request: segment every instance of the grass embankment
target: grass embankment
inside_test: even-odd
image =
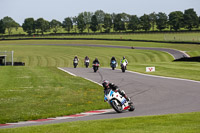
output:
[[[59,124],[47,125],[38,126],[26,127],[11,129],[2,129],[1,132],[4,133],[37,133],[39,132],[44,133],[48,132],[49,133],[103,133],[155,133],[196,133],[200,132],[200,124],[199,126],[200,118],[200,113],[190,113],[186,114],[176,114],[170,115],[152,116],[128,118],[112,119],[103,120],[85,121],[72,122]]]
[[[0,41],[0,45],[3,44],[38,44],[91,44],[108,45],[126,46],[133,47],[155,47],[166,48],[170,48],[179,50],[187,52],[190,56],[200,56],[200,45],[196,44],[179,44],[167,43],[163,43],[145,42],[135,42],[117,41],[106,41],[100,40],[102,41],[90,40],[20,40],[16,41]],[[4,50],[8,50],[6,49],[1,49]]]
[[[158,41],[164,41],[181,42],[200,42],[200,32],[194,32],[190,33],[186,32],[185,33],[181,33],[175,32],[177,33],[132,33],[114,34],[102,34],[98,35],[86,34],[64,35],[60,36],[48,35],[43,35],[18,37],[10,36],[12,37],[4,37],[4,39],[8,38],[13,39],[21,38],[19,39],[26,38],[62,38],[80,38],[103,39],[119,39],[123,40],[123,39],[127,40],[128,39],[137,40],[141,40]]]

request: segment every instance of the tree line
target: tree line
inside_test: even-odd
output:
[[[156,13],[154,12],[150,14],[145,14],[139,17],[136,15],[131,15],[126,13],[112,14],[106,13],[102,10],[98,10],[94,12],[83,12],[78,14],[78,16],[72,17],[66,17],[63,22],[54,19],[50,22],[42,18],[38,18],[36,21],[34,18],[26,18],[22,26],[23,30],[30,35],[32,34],[39,33],[43,34],[51,29],[54,33],[58,33],[59,28],[64,28],[69,34],[73,29],[77,33],[82,33],[86,30],[87,32],[91,31],[95,32],[99,31],[108,33],[112,31],[119,32],[126,31],[128,30],[133,32],[142,30],[146,31],[155,30],[155,28],[160,31],[167,29],[167,28],[171,30],[177,31],[183,28],[190,30],[194,29],[199,27],[200,21],[200,16],[198,17],[196,12],[192,9],[187,9],[183,12],[177,11],[172,12],[168,15],[162,12]],[[6,29],[10,35],[12,33],[12,29],[20,27],[21,26],[10,17],[7,16],[0,20],[0,33],[5,34]]]

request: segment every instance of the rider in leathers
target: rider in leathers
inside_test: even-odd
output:
[[[73,60],[74,67],[75,69],[75,64],[79,65],[78,64],[79,60],[77,56],[75,56]]]
[[[125,57],[124,55],[123,58],[121,60],[120,64],[123,65],[121,64],[126,63],[125,70],[126,68],[126,67],[128,64],[128,62],[126,58]]]
[[[118,89],[118,85],[117,87],[114,83],[109,83],[109,81],[105,80],[104,80],[102,84],[104,88],[104,94],[105,94],[109,93],[110,89],[111,89],[116,92],[120,92],[118,93],[127,99],[126,100],[130,103],[128,104],[132,104],[132,102],[130,102],[130,98],[128,97],[127,96],[123,90],[121,91],[122,90]]]
[[[95,60],[94,59],[93,64],[97,64],[95,63],[100,64],[99,60],[97,58],[96,57]]]
[[[86,56],[84,60],[84,62],[85,66],[87,62],[88,64],[88,66],[90,61],[88,56]]]
[[[116,61],[117,62],[114,56],[113,56],[110,61],[110,65],[112,62],[112,61]]]

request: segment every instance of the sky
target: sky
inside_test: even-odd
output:
[[[49,21],[53,19],[63,22],[64,18],[69,17],[73,17],[78,16],[78,14],[85,11],[90,12],[94,12],[97,10],[102,10],[107,13],[127,13],[131,15],[136,15],[139,17],[145,14],[149,14],[153,12],[157,13],[162,12],[168,14],[173,11],[180,11],[184,12],[185,9],[193,8],[196,12],[199,17],[200,15],[200,0],[0,0],[0,20],[6,16],[13,18],[17,23],[22,24],[26,18],[32,17],[36,20],[41,17]]]

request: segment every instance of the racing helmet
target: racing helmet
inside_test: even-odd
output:
[[[102,84],[104,86],[102,87],[108,88],[109,86],[109,81],[108,80],[104,80]]]

